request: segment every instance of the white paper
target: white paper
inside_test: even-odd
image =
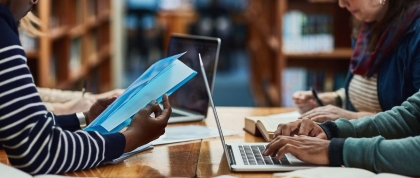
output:
[[[154,148],[153,147],[150,143],[142,146],[141,146],[130,152],[125,153],[120,156],[120,157],[108,162],[107,162],[103,164],[116,164],[121,162],[133,155],[140,152],[150,149]]]
[[[401,176],[401,175],[385,173],[376,174],[370,171],[364,169],[356,168],[333,167],[316,167],[318,168],[313,168],[309,169],[292,171],[293,172],[281,173],[275,173],[274,175],[275,177],[290,178],[338,178],[336,177],[343,178],[402,178],[406,176]]]
[[[172,143],[182,142],[201,139],[215,137],[219,137],[219,133],[217,129],[218,128],[211,128],[203,126],[193,125],[190,125],[186,126],[182,126],[170,127],[166,128],[165,134],[156,140],[151,143],[154,145],[158,145]],[[227,130],[223,130],[223,136],[238,134],[238,132]]]

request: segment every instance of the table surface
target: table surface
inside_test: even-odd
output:
[[[106,165],[82,171],[67,173],[64,175],[71,176],[79,176],[83,177],[87,176],[102,177],[199,177],[211,177],[223,175],[228,175],[241,177],[245,176],[250,177],[272,177],[272,173],[239,173],[230,171],[223,149],[221,142],[219,137],[211,138],[180,143],[155,146],[153,149],[142,152],[130,157],[123,162],[115,165]],[[248,133],[243,131],[244,123],[244,117],[256,115],[268,115],[291,111],[293,109],[283,108],[262,108],[240,107],[217,107],[218,114],[221,121],[221,126],[223,129],[237,131],[239,134],[224,137],[227,143],[240,142],[264,142],[263,138],[254,136]],[[208,116],[204,121],[173,124],[167,125],[170,127],[184,125],[200,125],[215,128],[216,125],[212,111],[209,109]],[[0,163],[10,164],[4,151],[0,149]]]

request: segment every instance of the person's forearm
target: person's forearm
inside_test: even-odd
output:
[[[124,132],[123,133],[123,134],[125,138],[126,142],[124,152],[129,152],[135,149],[140,146],[147,144],[148,142],[140,137],[138,137],[142,135],[141,133],[137,133],[133,130],[128,130]]]
[[[338,128],[338,137],[371,137],[380,135],[388,139],[402,138],[410,136],[415,136],[420,134],[420,92],[418,92],[401,105],[401,106],[395,107],[391,110],[384,112],[379,113],[373,116],[366,117],[356,120],[349,120],[340,119],[334,122]]]
[[[415,137],[410,137],[402,139],[386,140],[382,137],[366,138],[347,138],[344,144],[343,151],[343,162],[346,167],[354,167],[366,169],[377,173],[386,172],[406,175],[411,176],[420,176],[420,169],[418,169],[418,162],[420,159],[420,155],[418,150],[420,150],[420,136]]]
[[[320,100],[322,101],[324,105],[332,105],[337,106],[336,98],[337,96],[335,92],[323,92],[325,93],[320,93],[319,96]]]

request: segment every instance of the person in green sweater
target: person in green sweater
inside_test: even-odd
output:
[[[393,173],[411,176],[420,176],[420,170],[418,165],[420,158],[420,90],[404,102],[401,106],[397,106],[387,111],[379,113],[373,116],[367,116],[360,119],[351,120],[341,119],[334,121],[329,121],[319,124],[309,119],[302,119],[291,123],[279,125],[272,142],[268,144],[266,149],[263,154],[267,156],[269,155],[281,158],[285,153],[289,153],[306,162],[321,165],[354,167],[366,169],[378,173],[384,172]]]

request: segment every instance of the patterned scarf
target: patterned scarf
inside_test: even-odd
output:
[[[377,70],[381,62],[384,58],[388,56],[407,29],[412,23],[420,17],[420,4],[416,4],[416,5],[408,9],[407,11],[401,19],[398,19],[389,26],[383,33],[380,38],[376,47],[373,52],[367,51],[367,47],[371,38],[371,33],[370,28],[371,24],[366,23],[362,25],[360,32],[358,36],[357,40],[350,63],[350,69],[353,74],[361,75],[367,77],[371,77]]]

